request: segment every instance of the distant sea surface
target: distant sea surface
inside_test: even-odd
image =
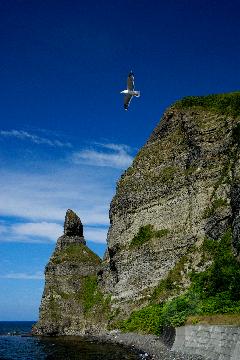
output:
[[[0,322],[0,360],[65,360],[135,360],[140,358],[138,355],[119,345],[98,343],[87,341],[83,341],[76,337],[62,337],[50,338],[27,337],[26,335],[29,333],[34,322],[22,322]]]

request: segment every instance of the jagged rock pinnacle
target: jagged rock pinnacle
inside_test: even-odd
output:
[[[33,327],[33,334],[38,335],[84,335],[99,331],[100,326],[106,326],[107,322],[107,316],[105,321],[104,312],[106,307],[105,302],[100,300],[103,297],[97,287],[97,275],[101,268],[101,259],[87,247],[83,235],[83,226],[80,219],[72,210],[68,209],[66,213],[64,227],[64,234],[58,238],[55,250],[50,259],[45,269],[46,281],[41,303],[39,322]],[[95,311],[101,314],[101,319],[95,315]],[[93,304],[91,310],[87,312],[89,304]],[[91,300],[86,306],[86,296]],[[92,322],[89,321],[91,315]]]
[[[68,209],[66,213],[64,225],[64,235],[67,236],[78,236],[83,237],[83,227],[82,223],[80,219],[76,214],[75,212],[74,212],[70,209]]]
[[[83,235],[83,227],[82,223],[80,219],[75,212],[70,209],[68,209],[65,216],[64,229],[64,235],[60,236],[57,241],[56,247],[56,251],[58,251],[71,244],[78,244],[82,243],[82,244],[86,245],[86,242]]]

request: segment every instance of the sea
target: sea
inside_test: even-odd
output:
[[[130,349],[119,345],[95,342],[88,340],[84,340],[77,337],[34,337],[28,336],[34,323],[29,321],[5,322],[0,322],[0,360],[66,360],[131,360],[142,359],[141,354],[138,354]]]

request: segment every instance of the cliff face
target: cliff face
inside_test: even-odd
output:
[[[112,296],[112,309],[124,317],[133,310],[148,303],[162,280],[167,278],[170,270],[177,272],[178,292],[184,291],[190,284],[189,271],[203,271],[212,261],[204,259],[201,250],[201,246],[205,238],[218,240],[231,225],[233,229],[233,243],[235,256],[239,251],[239,205],[240,185],[239,181],[240,171],[239,157],[240,129],[240,119],[233,110],[239,109],[239,94],[230,94],[223,98],[219,95],[206,97],[186,98],[167,110],[158,126],[154,130],[146,144],[137,155],[132,165],[123,175],[118,183],[116,194],[112,201],[110,209],[110,220],[111,224],[108,235],[108,249],[105,255],[102,278],[102,285]],[[166,300],[169,295],[163,292],[158,300]]]
[[[64,228],[64,235],[57,240],[56,248],[45,269],[45,286],[40,308],[40,317],[38,322],[32,332],[37,335],[64,335],[94,333],[104,331],[106,324],[105,314],[108,307],[108,301],[97,288],[97,272],[99,271],[101,262],[100,258],[87,247],[83,235],[83,227],[79,218],[72,210],[68,210],[66,214]]]
[[[40,319],[33,332],[37,334],[80,334],[101,332],[109,325],[115,327],[116,321],[127,318],[132,311],[150,304],[158,304],[176,297],[185,292],[191,285],[191,273],[203,273],[212,266],[211,270],[202,280],[202,289],[210,278],[208,285],[211,289],[211,280],[217,290],[219,286],[213,279],[226,276],[225,286],[220,282],[225,295],[231,293],[230,303],[234,300],[238,301],[239,293],[236,271],[240,271],[235,259],[239,259],[240,245],[239,235],[240,227],[240,93],[204,97],[186,98],[168,109],[145,145],[138,153],[131,166],[122,176],[118,183],[116,193],[110,207],[110,226],[107,242],[107,249],[103,262],[86,247],[83,235],[83,228],[79,218],[71,211],[67,212],[64,228],[64,235],[58,239],[55,251],[46,268],[46,282],[40,310]],[[225,233],[230,245],[222,246],[220,240]],[[206,296],[212,296],[210,290]],[[231,284],[231,275],[234,279]]]

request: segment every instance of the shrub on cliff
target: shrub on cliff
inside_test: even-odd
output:
[[[128,320],[122,322],[120,327],[124,331],[139,331],[145,333],[149,333],[160,334],[164,326],[182,326],[190,315],[233,314],[240,313],[240,285],[239,281],[240,275],[240,264],[232,253],[232,245],[231,247],[232,235],[231,230],[228,230],[219,241],[207,239],[203,242],[202,251],[208,253],[212,259],[212,265],[206,270],[200,273],[193,273],[191,277],[192,284],[188,291],[172,300],[158,304],[148,306],[138,311],[134,311],[131,315]],[[156,297],[153,297],[153,301],[156,301]]]

